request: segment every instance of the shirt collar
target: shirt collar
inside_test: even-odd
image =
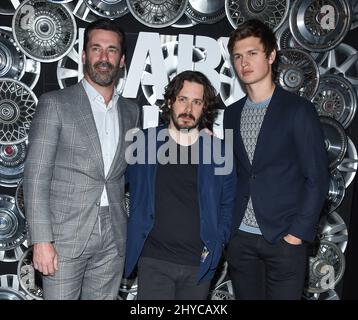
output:
[[[92,101],[97,100],[103,102],[104,102],[104,98],[84,77],[81,81],[84,88],[91,102]],[[111,100],[114,104],[118,99],[119,95],[116,89],[114,92]]]

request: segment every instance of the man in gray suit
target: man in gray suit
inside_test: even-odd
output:
[[[119,76],[120,69],[124,66],[124,34],[115,23],[107,19],[100,19],[89,25],[85,30],[82,60],[84,67],[84,79],[74,86],[42,95],[39,101],[29,134],[29,149],[26,161],[23,184],[26,213],[29,226],[30,242],[33,246],[33,266],[43,274],[44,299],[116,299],[122,275],[124,261],[127,217],[123,207],[124,190],[125,152],[127,144],[124,138],[127,131],[138,125],[139,113],[137,106],[119,96],[115,89]]]

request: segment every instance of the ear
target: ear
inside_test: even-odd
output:
[[[274,49],[270,54],[268,58],[270,64],[273,64],[274,60],[275,62],[276,56],[276,50]]]
[[[86,57],[86,53],[84,49],[82,52],[82,64],[85,64]]]
[[[125,65],[125,56],[124,53],[120,59],[120,68],[123,68]]]

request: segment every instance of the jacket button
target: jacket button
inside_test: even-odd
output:
[[[150,219],[154,220],[152,219],[154,219],[154,214],[150,214]]]
[[[255,180],[256,179],[256,175],[252,174],[251,177],[252,180]]]
[[[96,202],[96,206],[100,206],[100,202]]]

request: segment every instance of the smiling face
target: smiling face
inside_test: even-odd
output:
[[[176,97],[176,100],[170,105],[171,111],[171,116],[170,123],[169,127],[173,128],[173,126],[178,130],[184,129],[189,130],[193,129],[198,127],[198,124],[203,113],[204,105],[204,89],[203,85],[185,80],[181,89]]]
[[[105,87],[114,86],[119,74],[120,69],[124,64],[124,55],[122,55],[119,36],[115,32],[101,29],[95,29],[90,32],[87,46],[82,55],[82,61],[84,65],[84,76],[87,81],[94,85]]]
[[[272,65],[275,59],[276,53],[274,49],[267,58],[262,42],[261,44],[260,38],[250,36],[236,42],[233,48],[232,55],[234,66],[238,75],[242,82],[246,85],[250,85],[262,82],[268,81],[272,82]]]

